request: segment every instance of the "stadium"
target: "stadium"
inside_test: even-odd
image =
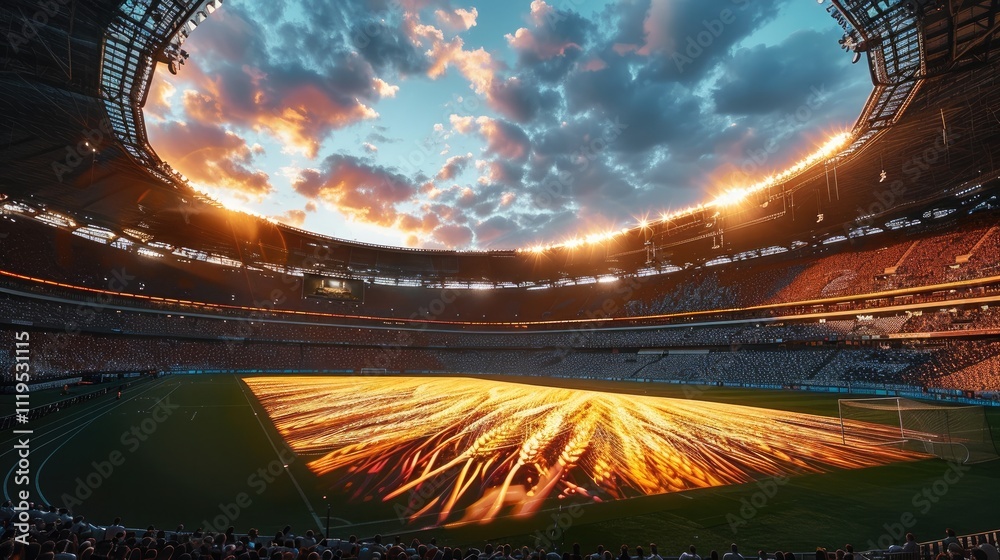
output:
[[[505,248],[414,247],[350,240],[230,207],[159,156],[150,131],[163,129],[156,79],[194,72],[198,34],[233,7],[218,0],[6,0],[0,8],[0,168],[0,337],[4,558],[55,560],[193,560],[463,559],[644,560],[717,558],[717,551],[769,559],[997,559],[1000,411],[1000,73],[996,58],[1000,8],[995,0],[833,0],[811,3],[842,39],[810,48],[839,53],[866,67],[871,89],[850,130],[830,135],[781,169],[769,149],[745,167],[752,179],[677,211],[638,206],[635,223]],[[706,21],[671,65],[706,64],[711,44],[735,30],[746,1],[711,4],[721,24]],[[374,14],[404,13],[405,28],[429,42],[442,33],[408,11],[450,2],[365,3]],[[546,211],[570,185],[534,193],[536,206]],[[616,43],[609,51],[638,58],[649,47]],[[459,38],[427,53],[470,54]],[[377,23],[351,57],[386,37]],[[221,170],[226,181],[255,181],[239,166]],[[488,136],[500,120],[460,121]],[[444,24],[474,26],[461,8]],[[536,0],[531,13],[565,13]],[[521,29],[505,39],[512,45],[528,41]],[[502,157],[531,159],[489,144]],[[507,99],[483,85],[489,103]],[[605,62],[579,61],[597,73]],[[378,79],[384,98],[397,91]]]

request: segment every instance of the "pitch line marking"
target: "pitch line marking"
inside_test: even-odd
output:
[[[286,465],[284,468],[293,484],[302,498],[308,510],[319,528],[325,526],[322,521],[312,506],[298,482]],[[255,411],[254,416],[275,453],[279,461],[281,461],[281,457],[277,447],[265,427],[259,415]],[[234,379],[241,391],[249,406],[253,409],[253,406],[246,393],[244,386],[240,378],[233,374]]]

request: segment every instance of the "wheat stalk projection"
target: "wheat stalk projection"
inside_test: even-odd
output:
[[[378,500],[403,506],[407,520],[429,526],[472,521],[486,523],[503,515],[534,515],[548,499],[602,501],[748,482],[766,477],[871,467],[925,456],[887,447],[858,448],[843,445],[838,418],[711,402],[555,388],[471,378],[350,377],[304,377],[282,376],[244,379],[294,452],[309,457],[308,466],[318,477],[334,473],[337,485],[355,500]]]

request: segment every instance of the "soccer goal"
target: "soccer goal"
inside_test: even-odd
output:
[[[976,463],[999,458],[983,406],[944,406],[898,397],[879,398],[839,399],[839,405],[843,442],[850,445],[863,446],[891,446],[934,455],[946,460],[962,463]]]

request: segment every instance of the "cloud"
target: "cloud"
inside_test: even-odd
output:
[[[477,25],[478,10],[474,7],[470,10],[462,9],[448,10],[440,9],[435,11],[435,16],[441,24],[452,29],[460,31],[465,31]]]
[[[199,42],[185,68],[185,78],[193,86],[185,92],[184,102],[189,119],[247,130],[261,130],[273,136],[288,148],[314,158],[322,142],[331,132],[379,116],[372,104],[383,98],[394,96],[398,89],[375,75],[372,65],[359,54],[341,49],[324,48],[323,66],[312,65],[308,49],[291,55],[292,48],[269,33],[238,8],[228,7],[218,11],[209,21],[212,27],[199,35],[205,37],[205,42]]]
[[[436,175],[436,179],[445,181],[452,180],[468,167],[473,158],[473,153],[467,153],[469,154],[450,157]]]
[[[325,159],[320,169],[304,169],[293,183],[294,190],[306,198],[325,201],[350,218],[367,223],[388,227],[394,227],[401,215],[397,205],[409,200],[418,190],[406,177],[380,166],[368,164],[357,158],[345,155],[331,155]]]
[[[482,47],[472,50],[465,49],[465,40],[458,35],[447,39],[443,30],[422,22],[418,13],[406,13],[406,31],[412,43],[421,46],[429,45],[426,51],[428,63],[426,74],[430,79],[437,79],[443,76],[449,68],[454,67],[467,79],[472,89],[479,94],[488,96],[497,72],[503,65],[495,60],[491,54]],[[474,9],[465,16],[467,21],[479,13]],[[438,17],[446,13],[439,10]]]
[[[250,147],[243,138],[218,126],[198,122],[182,123],[172,121],[163,123],[147,123],[147,130],[159,156],[199,186],[220,188],[251,198],[259,198],[268,194],[273,190],[268,174],[257,169],[255,156],[262,155],[260,147]]]
[[[443,225],[433,230],[433,238],[449,248],[468,247],[471,243],[474,236],[472,229],[464,225]]]
[[[637,0],[606,7],[605,16],[617,21],[617,28],[610,41],[619,56],[635,58],[634,63],[639,64],[639,76],[644,80],[682,82],[692,84],[706,77],[718,61],[728,56],[732,47],[740,42],[777,16],[781,7],[791,0],[733,0],[725,2],[709,2],[694,0]]]
[[[490,106],[505,116],[517,122],[526,123],[534,120],[544,105],[549,105],[549,109],[558,102],[550,97],[546,98],[535,83],[516,77],[511,77],[505,80],[497,80],[492,83],[487,97]]]
[[[465,50],[463,38],[456,37],[448,41],[438,38],[428,52],[431,63],[427,73],[430,78],[435,79],[441,77],[449,67],[454,66],[469,81],[472,88],[478,93],[482,94],[489,90],[490,85],[494,79],[497,66],[490,54],[483,47],[473,50]]]
[[[494,160],[492,161],[483,161],[482,169],[485,173],[484,177],[488,182],[510,186],[519,186],[524,176],[524,170],[523,166],[513,162],[502,160]]]
[[[306,212],[302,210],[292,209],[280,214],[272,217],[280,222],[295,227],[300,227],[304,224],[306,217]]]
[[[531,3],[530,14],[531,27],[523,27],[505,35],[508,44],[519,56],[519,62],[523,65],[530,65],[557,57],[563,57],[569,54],[577,54],[583,50],[587,42],[589,32],[593,29],[593,25],[575,12],[554,8],[543,0],[535,0]]]
[[[144,114],[148,117],[159,120],[163,120],[169,117],[173,108],[173,99],[177,90],[170,79],[165,76],[162,67],[158,73],[154,75],[154,79],[151,84],[147,97],[147,101],[143,109]]]
[[[449,121],[453,129],[460,134],[467,134],[473,130],[475,123],[475,119],[471,116],[462,116],[451,114],[449,117]]]
[[[295,0],[221,9],[187,45],[193,56],[180,76],[154,82],[146,109],[155,147],[167,161],[200,183],[232,190],[253,200],[276,191],[260,165],[271,162],[253,142],[260,142],[269,154],[291,154],[271,176],[287,177],[293,191],[306,198],[305,211],[279,213],[292,224],[310,212],[337,210],[352,221],[393,229],[407,244],[437,247],[507,247],[579,234],[581,222],[600,227],[630,223],[634,214],[701,201],[719,170],[739,168],[755,150],[768,149],[769,159],[759,169],[761,175],[791,162],[832,123],[851,124],[870,89],[864,72],[847,76],[849,64],[836,46],[837,32],[804,31],[759,45],[752,40],[790,0],[617,0],[584,16],[568,8],[574,4],[535,0],[519,10],[523,22],[499,31],[473,8],[454,8],[449,0]],[[379,117],[379,111],[447,111],[448,119],[431,114],[415,128]],[[423,162],[394,168],[400,142],[429,147]],[[678,58],[703,31],[713,39],[688,61]],[[809,118],[785,118],[807,104]],[[823,102],[814,103],[816,85]]]
[[[477,224],[474,229],[476,239],[479,244],[485,247],[496,245],[502,243],[508,238],[520,231],[521,227],[516,220],[503,216],[495,215]]]
[[[738,50],[732,57],[720,65],[722,75],[712,92],[712,98],[718,111],[725,114],[752,115],[764,114],[778,111],[793,112],[801,105],[805,104],[814,91],[826,88],[826,84],[835,85],[831,77],[845,74],[850,65],[843,53],[833,49],[819,51],[811,47],[830,37],[815,31],[801,31],[795,33],[779,44],[771,46],[759,45]]]
[[[376,77],[374,80],[374,87],[380,97],[385,98],[391,98],[395,97],[399,90],[399,86],[391,85],[381,79]]]
[[[487,142],[487,152],[492,153],[512,161],[524,161],[529,155],[531,148],[531,142],[527,134],[517,125],[505,121],[484,116],[476,119],[480,134]]]

